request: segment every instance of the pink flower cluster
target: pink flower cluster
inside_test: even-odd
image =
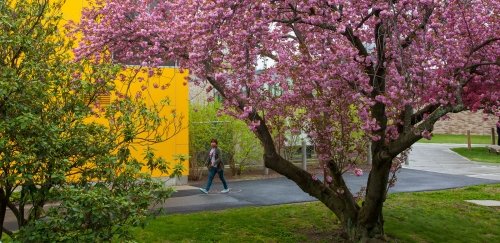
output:
[[[353,171],[356,176],[362,176],[363,174],[363,170],[359,168],[355,168]]]

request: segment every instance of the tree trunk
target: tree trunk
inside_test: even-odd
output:
[[[384,221],[382,212],[383,204],[385,201],[387,193],[387,189],[389,174],[392,162],[392,158],[383,154],[386,154],[380,151],[374,159],[374,163],[369,175],[367,186],[366,198],[360,211],[356,228],[356,238],[362,242],[370,242],[385,241],[384,226]]]
[[[8,198],[4,190],[2,189],[0,189],[0,227],[1,225],[0,232],[0,239],[2,238],[3,232],[3,228],[6,212],[7,208]]]

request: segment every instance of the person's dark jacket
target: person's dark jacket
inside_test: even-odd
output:
[[[215,166],[213,166],[219,169],[219,170],[223,170],[224,168],[224,164],[222,160],[221,151],[218,147],[216,148],[215,149]],[[211,166],[211,163],[210,152],[209,150],[206,161],[206,166],[209,167]]]

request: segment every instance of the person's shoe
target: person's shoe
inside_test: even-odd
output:
[[[227,193],[231,190],[229,188],[227,189],[225,189],[220,192],[222,193]]]
[[[208,194],[208,191],[207,190],[203,188],[199,188],[199,190],[206,194]]]

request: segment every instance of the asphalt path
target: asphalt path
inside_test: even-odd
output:
[[[313,201],[317,200],[304,192],[293,182],[285,178],[276,178],[263,180],[241,181],[229,182],[230,193],[225,194],[219,193],[222,189],[221,184],[218,179],[214,179],[214,183],[209,194],[204,194],[195,188],[176,192],[162,207],[166,209],[166,213],[184,213],[211,210],[219,210],[223,209],[247,206],[262,206]],[[500,183],[500,181],[476,178],[460,175],[454,175],[431,172],[409,169],[402,169],[397,175],[398,180],[395,186],[389,190],[390,193],[399,192],[407,192],[428,191],[462,187],[471,185]],[[356,193],[365,185],[368,177],[366,173],[360,177],[345,173],[344,177],[352,193]],[[193,186],[202,186],[198,184]]]

